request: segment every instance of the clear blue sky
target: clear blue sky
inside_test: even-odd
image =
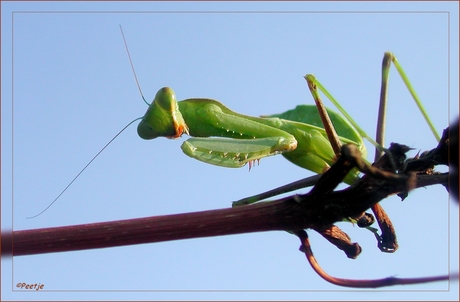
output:
[[[24,219],[43,210],[93,156],[128,122],[144,114],[146,107],[137,90],[119,29],[122,24],[140,85],[149,103],[159,88],[166,86],[174,88],[178,99],[205,97],[219,100],[235,111],[255,116],[282,112],[302,103],[314,103],[302,76],[313,72],[368,133],[374,136],[380,86],[381,61],[385,50],[394,52],[407,73],[439,132],[448,125],[449,119],[458,115],[458,3],[313,3],[80,3],[60,3],[2,3],[2,228],[20,230],[98,222],[226,208],[235,200],[305,177],[311,173],[289,163],[281,156],[267,158],[249,172],[247,168],[227,169],[203,164],[184,155],[179,147],[185,139],[144,141],[137,136],[135,125],[127,129],[47,212],[34,219]],[[328,284],[315,274],[299,250],[298,238],[283,232],[266,232],[113,248],[2,259],[2,299],[34,300],[91,299],[282,299],[423,300],[458,299],[458,281],[360,291],[354,291]],[[357,260],[351,260],[313,231],[309,232],[316,258],[330,275],[346,278],[418,277],[447,274],[450,268],[458,272],[458,205],[450,200],[445,188],[439,186],[414,190],[405,201],[393,196],[381,202],[396,227],[400,248],[395,254],[381,254],[371,233],[347,224],[339,224],[364,250]],[[389,90],[387,142],[403,143],[422,151],[434,147],[436,142],[393,68]],[[19,282],[45,284],[46,293],[12,291]],[[14,132],[13,167],[12,171],[11,126]]]

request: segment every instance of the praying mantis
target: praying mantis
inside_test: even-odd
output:
[[[225,167],[237,168],[247,164],[251,167],[253,162],[265,157],[281,153],[291,162],[319,174],[323,173],[333,162],[334,153],[323,129],[319,127],[321,121],[315,106],[300,106],[279,116],[292,115],[299,118],[299,121],[272,116],[268,117],[252,117],[236,113],[217,101],[209,99],[189,99],[177,102],[173,89],[166,87],[159,90],[137,128],[139,136],[144,139],[153,139],[160,136],[171,138],[178,138],[184,133],[194,137],[185,141],[181,146],[182,150],[186,155],[209,164]],[[341,143],[356,143],[362,152],[366,151],[361,137],[347,121],[335,112],[328,110],[329,115],[335,124],[340,126]],[[310,123],[304,123],[306,118]],[[347,180],[352,183],[353,178]]]
[[[281,154],[292,163],[318,174],[324,173],[334,161],[340,144],[355,143],[365,158],[366,150],[363,140],[364,137],[377,148],[376,160],[383,150],[383,127],[377,130],[377,141],[373,140],[348,114],[336,100],[312,74],[307,74],[305,78],[317,105],[300,105],[292,110],[268,116],[254,117],[234,112],[216,100],[204,98],[194,98],[177,101],[174,91],[168,87],[164,87],[159,90],[150,104],[145,100],[138,84],[141,95],[148,107],[144,116],[131,121],[108,142],[87,164],[52,202],[40,213],[30,218],[40,215],[50,207],[58,199],[113,140],[135,121],[141,120],[137,128],[138,136],[147,140],[159,137],[178,138],[185,134],[192,136],[182,144],[181,149],[186,155],[206,163],[222,167],[237,168],[248,164],[250,170],[253,163],[265,157]],[[437,140],[440,138],[403,70],[392,53],[386,51],[382,68],[381,113],[384,109],[390,64],[393,63]],[[252,203],[268,197],[298,189],[298,185],[288,186],[287,190],[278,188],[262,194],[243,199],[233,203],[233,206]],[[329,109],[323,107],[317,88],[337,107],[344,117]],[[358,177],[358,171],[352,170],[343,181],[351,185]],[[323,128],[329,119],[328,131],[337,131],[338,139],[334,147],[332,135]],[[122,29],[121,31],[133,72],[134,70]],[[384,115],[379,117],[379,125],[384,125]],[[321,115],[316,108],[323,108]]]
[[[120,194],[120,200],[115,201],[112,201],[112,205],[122,207],[123,211],[121,215],[118,215],[122,218],[137,217],[141,217],[142,213],[138,216],[137,213],[131,214],[127,214],[127,211],[133,209],[133,208],[144,213],[144,216],[149,215],[154,215],[158,213],[162,214],[168,212],[172,213],[177,212],[185,212],[179,208],[182,204],[188,207],[192,208],[192,210],[198,210],[210,208],[212,207],[221,208],[226,206],[229,207],[231,203],[231,201],[241,199],[239,198],[249,196],[253,194],[262,192],[264,188],[262,188],[263,185],[268,186],[267,190],[268,189],[287,183],[287,177],[298,177],[292,180],[300,179],[307,176],[308,171],[297,167],[296,165],[292,164],[285,159],[282,154],[278,154],[278,155],[261,159],[260,166],[252,168],[251,172],[248,172],[248,164],[240,169],[226,169],[215,166],[214,165],[204,164],[202,162],[188,157],[183,154],[180,148],[182,141],[189,138],[187,135],[183,135],[181,139],[171,140],[164,138],[160,138],[148,141],[144,141],[143,139],[139,139],[138,135],[136,133],[136,128],[139,121],[138,121],[133,125],[122,135],[128,139],[132,139],[139,142],[141,148],[145,149],[146,156],[142,151],[137,144],[129,145],[130,142],[123,142],[120,147],[117,143],[117,146],[111,146],[112,151],[116,152],[123,147],[130,148],[130,150],[139,152],[136,158],[136,154],[130,155],[129,159],[139,163],[140,168],[136,165],[132,165],[131,162],[127,163],[132,169],[134,172],[125,173],[125,175],[121,176],[122,179],[126,178],[126,186],[119,186],[119,190],[127,195],[126,197],[122,194]],[[324,62],[321,61],[322,66],[317,67],[312,64],[307,63],[298,65],[307,65],[305,66],[299,66],[300,71],[290,71],[291,75],[297,78],[299,82],[297,86],[295,82],[296,81],[289,79],[288,83],[287,88],[290,83],[291,87],[298,86],[301,91],[296,93],[297,97],[290,98],[289,100],[285,100],[281,98],[270,98],[260,97],[267,103],[277,103],[278,108],[269,107],[262,104],[262,105],[253,106],[253,110],[246,109],[235,102],[238,102],[238,96],[233,97],[219,96],[216,94],[206,91],[209,84],[206,79],[200,78],[197,74],[197,82],[199,83],[194,83],[195,88],[199,88],[203,92],[190,92],[186,87],[182,88],[180,83],[170,84],[169,82],[169,78],[159,85],[159,81],[146,79],[145,85],[141,82],[142,85],[151,86],[152,90],[151,92],[144,91],[146,97],[148,102],[151,103],[157,91],[160,87],[167,86],[169,85],[176,92],[177,100],[179,101],[191,97],[206,97],[213,98],[220,101],[228,107],[234,110],[234,111],[254,116],[258,116],[258,114],[267,114],[280,113],[286,110],[295,108],[297,104],[313,104],[313,100],[310,95],[310,93],[303,77],[306,73],[314,73],[318,80],[322,82],[328,89],[341,103],[351,114],[351,108],[349,109],[350,105],[354,106],[351,102],[351,100],[349,104],[347,98],[352,98],[352,96],[345,93],[338,92],[338,89],[330,89],[329,85],[334,81],[326,80],[324,76],[320,73],[324,73],[325,75],[332,74],[334,78],[338,81],[342,81],[342,84],[349,86],[355,86],[362,85],[368,86],[367,84],[359,83],[362,78],[366,79],[375,76],[380,76],[379,71],[381,60],[385,49],[381,49],[382,51],[378,49],[374,51],[374,48],[371,50],[368,49],[363,51],[365,51],[374,53],[375,56],[372,62],[376,63],[372,65],[362,64],[360,55],[352,56],[351,54],[347,54],[347,59],[357,65],[365,65],[367,73],[361,73],[360,75],[350,74],[348,78],[346,74],[348,69],[340,69],[340,66],[335,66],[327,63],[328,55],[323,55]],[[111,118],[113,123],[106,122],[104,130],[108,133],[101,133],[97,131],[99,135],[92,135],[93,131],[94,130],[86,131],[83,129],[75,129],[75,132],[87,134],[87,138],[91,138],[95,140],[95,142],[89,142],[85,139],[77,139],[82,148],[84,147],[86,152],[91,153],[86,155],[82,154],[83,152],[76,151],[75,154],[71,153],[70,152],[69,157],[73,163],[77,167],[72,167],[67,159],[63,157],[60,169],[68,174],[64,175],[58,174],[54,179],[50,177],[46,180],[55,187],[50,189],[47,198],[44,193],[39,199],[38,197],[36,202],[25,211],[20,212],[18,211],[15,212],[17,217],[21,218],[24,216],[30,216],[35,214],[41,211],[49,202],[53,200],[56,196],[64,187],[74,176],[86,163],[110,138],[128,122],[135,118],[143,115],[147,109],[147,105],[144,105],[137,96],[135,89],[134,82],[132,79],[132,74],[127,73],[126,78],[123,83],[117,83],[113,85],[120,87],[125,91],[133,93],[129,96],[126,96],[119,94],[118,97],[106,97],[115,102],[116,100],[116,105],[119,105],[127,107],[134,107],[135,111],[130,113],[126,112],[126,117],[120,117],[121,114],[113,113],[111,111]],[[52,208],[42,215],[44,217],[37,217],[41,220],[30,222],[32,224],[44,223],[49,224],[54,223],[55,219],[61,218],[58,213],[58,210],[63,210],[73,216],[78,216],[78,222],[82,221],[86,221],[87,217],[91,214],[93,214],[95,221],[100,221],[106,218],[96,212],[112,212],[110,204],[106,205],[102,203],[111,199],[111,198],[104,199],[104,196],[107,196],[110,188],[108,189],[104,189],[101,197],[97,196],[94,192],[94,187],[105,184],[111,185],[112,187],[116,186],[112,180],[108,178],[106,179],[102,177],[97,180],[91,181],[87,184],[86,182],[79,182],[84,179],[90,180],[87,176],[93,175],[97,172],[105,173],[124,172],[122,159],[123,161],[125,153],[122,153],[119,158],[119,162],[115,157],[111,165],[114,171],[109,172],[102,166],[102,162],[92,162],[92,170],[87,169],[86,173],[90,173],[87,175],[81,175],[80,179],[77,180],[81,186],[77,187],[73,187],[73,191],[70,191],[71,188],[60,198],[65,200],[58,201],[59,204],[54,205],[55,208]],[[244,236],[235,236],[220,237],[212,238],[202,243],[197,240],[206,250],[209,246],[209,251],[214,247],[218,246],[221,250],[223,246],[220,246],[220,240],[233,240],[237,241],[234,243],[242,243],[241,248],[242,251],[237,251],[235,247],[235,249],[227,249],[234,254],[239,253],[245,253],[244,247],[245,248],[243,241],[246,235]],[[297,252],[297,239],[291,235],[289,236],[284,232],[269,232],[264,234],[265,233],[253,234],[260,237],[255,237],[255,239],[260,238],[265,238],[259,236],[268,236],[268,239],[277,239],[277,237],[287,237],[286,240],[289,241],[294,241],[292,246],[285,245],[282,249],[291,251],[295,253],[294,255],[303,260],[300,264],[304,264],[304,260],[303,255]],[[154,51],[150,51],[149,54],[153,63],[153,67],[151,66],[152,64],[147,64],[151,61],[146,61],[143,57],[139,57],[137,60],[133,61],[138,70],[139,68],[144,69],[151,74],[156,74],[160,72],[154,69],[156,60],[163,58],[157,56]],[[416,68],[410,68],[406,67],[406,61],[410,61],[412,59],[410,55],[408,56],[397,46],[395,46],[394,49],[396,55],[402,64],[409,76],[411,76],[411,73],[415,71],[415,73],[426,74],[423,66],[421,64],[419,70]],[[162,183],[159,185],[156,183],[152,183],[150,179],[146,177],[142,178],[136,173],[138,169],[144,168],[144,166],[149,169],[148,173],[150,174],[152,178],[157,178],[164,177],[163,171],[168,170],[167,178],[172,180],[168,182]],[[219,89],[219,91],[225,91],[225,89],[231,90],[234,83],[231,82],[231,77],[235,76],[229,73],[223,65],[220,69],[215,71],[217,73],[227,74],[229,78],[225,80],[226,85],[224,85],[228,87],[221,87],[221,88],[213,83],[212,84],[214,88]],[[121,65],[117,71],[118,74],[122,75],[124,70],[129,72],[127,65],[128,62],[122,59],[126,59],[126,54],[119,52],[123,55],[115,61],[111,61],[113,65]],[[242,175],[246,178],[251,178],[248,180],[244,179],[244,182],[239,182],[238,185],[231,184],[225,183],[226,176],[230,174],[234,174],[237,178],[238,175]],[[287,272],[285,272],[289,275],[296,273],[288,264],[281,260],[275,258],[271,258],[268,262],[263,261],[263,265],[267,267],[267,269],[272,269],[266,266],[272,262],[278,262],[282,263]],[[266,168],[271,168],[272,162],[281,164],[281,168],[285,167],[284,171],[280,170],[280,175],[267,175]],[[186,68],[190,68],[188,65],[189,61],[179,59],[173,62],[174,63],[180,64],[173,73],[186,73]],[[360,123],[364,120],[360,115],[358,111],[358,115],[352,114],[353,117],[360,125],[364,129],[372,136],[374,136],[374,129],[372,125],[368,127]],[[336,250],[333,246],[332,248],[323,250],[319,249],[319,246],[313,246],[314,248],[316,247],[318,255],[323,254],[327,257],[333,258]],[[371,90],[375,97],[365,97],[365,100],[371,104],[375,107],[378,99],[379,88],[375,87]],[[183,175],[180,174],[182,169],[186,170],[190,169],[191,164],[194,169],[197,176],[193,178],[185,180]],[[91,102],[94,103],[98,103],[105,98],[92,95],[88,93],[86,99],[81,99],[84,104]],[[350,224],[345,226],[347,228],[353,228],[353,231],[348,235],[354,235],[351,237],[357,237],[361,235],[369,237],[368,232],[361,232]],[[283,79],[287,79],[287,72],[285,75],[284,72],[281,76],[277,75],[276,77],[274,74],[274,80],[278,82],[278,87],[274,85],[270,87],[271,88],[276,91],[277,87],[284,88],[284,86],[281,86],[281,82]],[[93,109],[91,111],[91,115],[83,118],[87,123],[91,121],[91,119],[99,119],[100,111]],[[389,200],[384,202],[385,211],[388,206],[393,206],[397,207],[401,204],[406,205],[410,202],[401,203],[397,200]],[[132,187],[128,181],[136,181],[140,184],[141,180],[146,190],[145,194],[144,192]],[[152,272],[151,266],[159,265],[156,263],[165,263],[164,258],[158,257],[160,259],[157,261],[152,261],[147,265],[141,265]],[[263,280],[264,275],[263,273],[256,276],[251,276],[251,274],[247,272],[242,271],[241,273],[251,277],[252,279],[256,279]],[[196,262],[206,266],[206,265],[211,264],[207,262],[202,264],[199,261],[202,258],[195,258],[198,260],[194,261],[191,254],[187,259],[183,259],[188,262]],[[368,157],[369,161],[372,161],[373,154],[373,150],[366,142]],[[137,193],[141,194],[146,197],[145,205],[140,202],[135,202],[135,200],[138,200]],[[185,191],[186,189],[188,198],[182,198],[182,196],[177,196],[173,194],[177,191]],[[374,247],[374,241],[370,238],[369,249],[366,245],[364,248],[366,253]],[[152,249],[157,249],[157,245],[148,245],[146,246],[152,254],[157,252]],[[337,257],[339,259],[346,265],[350,262],[356,269],[357,263],[350,261],[345,260],[341,258]],[[252,89],[257,91],[261,90],[265,90],[263,85],[259,85],[255,86],[253,83]],[[274,179],[275,184],[270,183],[262,179],[262,176],[266,176]],[[387,268],[393,266],[391,265],[397,266],[398,264],[389,263],[388,261],[380,266]],[[187,181],[188,185],[192,188],[186,187],[181,187],[181,184],[173,183],[178,181],[182,182]],[[114,46],[119,45],[115,42],[121,42],[119,35],[114,35]],[[69,209],[68,205],[75,205],[79,207],[75,210],[82,210],[80,211],[74,211]],[[66,253],[61,255],[66,257],[75,255],[79,257],[79,253]],[[201,196],[206,196],[209,200],[210,205],[208,205],[204,202],[202,200]],[[246,258],[250,259],[255,258],[260,256],[254,252]],[[329,104],[323,95],[321,93],[321,96],[325,102],[327,107],[333,108],[333,106]],[[299,176],[288,175],[284,176],[282,175],[286,173],[290,173],[294,174],[296,172],[303,174]],[[437,59],[437,55],[429,56],[424,54],[423,58],[430,59],[430,58]],[[208,170],[205,169],[209,169],[211,172],[218,173],[220,177],[215,176],[212,174],[205,174]],[[403,96],[405,103],[408,107],[413,104],[410,104],[408,98]],[[139,46],[142,52],[148,52],[148,48],[144,48],[141,43]],[[182,178],[183,180],[175,180],[171,179],[169,174],[170,172],[172,176],[176,176],[180,179]],[[106,56],[115,49],[106,49],[106,53],[101,55]],[[413,146],[418,146],[419,144],[412,141],[406,141]],[[390,80],[400,80],[397,78],[396,73],[394,73],[390,76],[394,78]],[[307,275],[308,277],[309,270],[301,271],[301,275]],[[162,149],[162,145],[170,145],[166,147],[173,147],[173,149]],[[166,247],[166,251],[169,252],[171,251],[171,245],[167,244]],[[109,93],[105,87],[100,87],[100,90],[104,90],[103,93]],[[104,254],[107,252],[104,250],[100,250],[95,253]],[[406,246],[404,250],[400,248],[399,254],[400,253],[406,252],[407,248]],[[74,193],[77,200],[74,201],[70,199]],[[368,257],[361,257],[356,261],[363,261]],[[244,94],[240,94],[241,99],[248,99]],[[161,207],[166,206],[170,207],[171,209],[162,210]],[[70,223],[74,221],[67,221],[61,222],[62,225]],[[248,287],[253,286],[251,287],[257,288],[257,281],[255,281],[255,285],[248,285]],[[221,287],[225,287],[230,285],[220,282]],[[420,90],[419,94],[423,101],[426,102],[421,92]],[[356,98],[364,99],[358,92]],[[208,182],[208,178],[212,180],[216,179],[216,183],[212,182]],[[134,49],[130,51],[134,59],[135,59],[133,55],[135,54]],[[320,245],[323,243],[322,238],[318,239]],[[145,41],[146,39],[150,44],[150,37],[145,37]],[[106,80],[111,80],[109,76],[111,72],[110,70]],[[257,71],[256,67],[252,67],[255,69],[254,74],[262,71]],[[308,61],[316,59],[315,57],[306,59]],[[380,256],[377,250],[378,257],[384,257],[389,255],[384,255]],[[39,259],[36,257],[28,257],[32,259],[30,260]],[[89,195],[87,199],[83,194],[86,193]],[[223,259],[227,257],[223,254],[220,258]],[[175,243],[172,243],[173,245],[177,243],[181,244],[182,240]],[[56,145],[60,141],[54,142],[53,140],[53,144]],[[304,52],[308,55],[311,55],[311,52]],[[168,62],[171,62],[169,59],[162,59]],[[393,87],[390,83],[390,93]],[[107,154],[101,154],[108,159]],[[160,164],[165,163],[165,167],[160,166]],[[395,270],[395,272],[390,272],[401,274],[400,272]],[[309,278],[313,281],[318,281],[314,278]],[[427,135],[425,136],[429,139],[433,138]],[[60,181],[66,181],[65,184],[60,183]],[[265,64],[270,65],[271,63],[267,61]],[[204,87],[199,86],[200,84],[200,80]],[[226,192],[231,190],[232,195]],[[415,274],[411,271],[406,274]],[[202,287],[207,288],[204,282]],[[315,288],[313,285],[309,285],[310,288]],[[221,261],[227,263],[232,263],[229,261]],[[283,61],[287,59],[283,58],[279,59]],[[387,135],[387,141],[391,137]],[[77,155],[81,162],[77,161]],[[195,187],[197,191],[193,191],[193,187]],[[278,288],[284,288],[281,284]],[[150,32],[156,32],[154,31],[149,28]],[[289,56],[289,53],[283,52],[288,56]],[[137,67],[137,61],[139,61],[139,66]],[[420,191],[431,191],[422,189]],[[217,191],[225,192],[226,193],[222,193],[216,192]],[[412,83],[417,84],[413,81],[411,77],[411,79]],[[102,70],[102,65],[98,67]],[[281,245],[279,241],[276,245]],[[256,264],[260,264],[254,261],[252,262]],[[161,275],[159,275],[158,279],[161,279]],[[411,226],[416,227],[415,223]],[[176,165],[179,163],[182,167]],[[160,195],[164,193],[167,196]],[[117,252],[117,249],[114,249],[114,252]],[[121,252],[124,252],[124,249],[121,249]],[[264,256],[260,250],[261,256]],[[199,73],[200,69],[195,72]],[[227,196],[225,199],[222,195]],[[113,215],[116,220],[117,216]],[[160,153],[164,153],[163,157]],[[92,206],[96,207],[92,210]],[[309,234],[313,236],[317,234]],[[159,245],[160,249],[163,245]],[[111,253],[111,249],[107,251]],[[409,269],[405,269],[405,271],[409,271]],[[194,275],[190,275],[196,279]],[[143,91],[146,88],[142,87]],[[267,91],[270,88],[267,86]],[[205,168],[201,171],[200,168]],[[112,219],[112,214],[109,218]],[[68,217],[67,216],[63,216],[62,218]],[[73,261],[78,264],[78,261]],[[210,273],[211,277],[214,274]],[[242,190],[249,190],[245,192]],[[234,267],[238,265],[233,264]],[[415,85],[416,90],[418,87]],[[392,217],[393,220],[397,219]],[[175,26],[171,27],[175,29]],[[133,40],[134,43],[137,40]],[[164,80],[167,77],[163,77]],[[136,107],[135,104],[139,104]],[[372,121],[375,123],[375,119]],[[193,166],[194,163],[197,166]],[[76,186],[76,183],[72,184]],[[441,195],[442,198],[445,195]],[[176,209],[171,207],[177,207]],[[92,213],[88,213],[90,210]],[[26,223],[30,223],[27,220]],[[399,227],[398,230],[403,227]],[[189,241],[183,241],[186,243]],[[366,254],[362,256],[368,256]],[[226,259],[232,259],[231,257]],[[420,263],[419,266],[423,266]],[[307,266],[306,269],[310,269]],[[282,277],[281,279],[287,279]],[[177,282],[176,284],[182,284]],[[394,222],[398,223],[397,220]],[[163,76],[160,75],[159,78]],[[141,78],[139,76],[139,81]],[[32,210],[35,208],[37,210]],[[234,244],[233,241],[230,242]],[[167,272],[162,275],[167,274]],[[391,71],[394,72],[394,69]],[[91,146],[91,149],[88,147]],[[222,186],[219,185],[222,183]],[[136,252],[136,249],[133,251]],[[385,40],[382,44],[384,44]],[[106,112],[102,110],[104,113]],[[98,150],[94,150],[97,148]],[[341,252],[339,251],[337,254]],[[291,257],[295,259],[295,257]],[[263,174],[265,175],[258,175]]]
[[[320,116],[315,105],[300,105],[293,109],[280,114],[260,117],[252,117],[234,112],[219,102],[211,99],[199,98],[177,101],[174,91],[168,87],[160,88],[138,126],[137,131],[139,136],[144,139],[153,139],[158,137],[177,138],[185,134],[192,136],[182,144],[181,148],[186,155],[206,163],[224,167],[236,168],[249,164],[250,169],[253,163],[265,157],[280,154],[294,164],[319,174],[324,173],[334,161],[337,151],[334,151],[325,130],[322,126],[322,118],[329,117],[339,136],[339,144],[352,143],[357,145],[364,157],[366,153],[363,138],[368,139],[381,153],[383,138],[379,137],[379,143],[370,138],[353,120],[333,97],[312,74],[306,74],[305,79],[317,104],[321,102],[317,89],[318,88],[328,97],[346,118],[329,109]],[[381,103],[385,102],[390,63],[392,61],[438,141],[439,137],[402,68],[392,53],[386,52],[384,56],[384,65],[382,69],[382,86]],[[355,172],[348,175],[344,182],[350,184],[358,177]]]

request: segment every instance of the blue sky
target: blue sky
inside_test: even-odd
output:
[[[229,169],[203,164],[184,155],[179,146],[186,139],[144,141],[137,136],[136,127],[132,125],[102,154],[49,210],[35,219],[24,219],[43,210],[93,156],[128,122],[144,114],[146,107],[139,94],[130,66],[119,29],[122,25],[140,84],[146,98],[150,103],[159,87],[168,86],[174,89],[179,100],[194,97],[205,97],[218,100],[237,112],[255,116],[282,112],[302,103],[314,103],[303,76],[312,72],[370,135],[374,136],[380,86],[380,70],[383,53],[388,50],[395,52],[440,133],[458,112],[458,3],[239,3],[169,3],[153,2],[131,3],[66,3],[2,3],[2,228],[20,230],[98,222],[225,208],[233,201],[307,176],[311,173],[289,163],[281,155],[267,158],[249,172],[247,168]],[[73,299],[303,299],[363,299],[458,299],[458,281],[357,291],[330,285],[316,275],[298,249],[298,238],[283,232],[266,232],[113,248],[2,259],[2,299],[34,300]],[[405,202],[394,196],[381,202],[396,227],[400,248],[395,254],[381,254],[371,233],[346,224],[339,224],[364,250],[357,260],[351,260],[313,231],[309,231],[315,256],[329,275],[346,278],[416,277],[448,274],[449,268],[458,271],[458,205],[450,201],[444,187],[429,187],[413,191]],[[396,72],[392,69],[389,90],[387,142],[399,142],[421,150],[431,149],[437,144]],[[14,285],[20,282],[46,284],[42,293],[18,291]],[[369,159],[374,155],[369,145]]]

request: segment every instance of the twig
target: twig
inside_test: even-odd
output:
[[[319,265],[314,256],[310,245],[307,233],[303,230],[296,233],[301,241],[301,246],[300,250],[304,252],[308,261],[317,274],[325,280],[335,285],[347,287],[360,288],[375,288],[396,285],[404,285],[425,283],[453,279],[459,276],[435,276],[431,277],[409,278],[402,278],[390,277],[379,279],[370,280],[350,279],[339,278],[328,275]]]

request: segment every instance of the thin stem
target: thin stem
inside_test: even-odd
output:
[[[330,119],[326,109],[318,93],[317,88],[318,82],[312,74],[309,74],[305,76],[306,81],[314,99],[325,130],[332,148],[337,156],[340,152],[341,144],[337,134],[333,125]]]
[[[320,266],[313,255],[307,233],[303,230],[296,233],[302,243],[301,249],[305,254],[307,259],[311,266],[318,275],[329,283],[340,286],[358,288],[376,288],[395,285],[401,285],[418,284],[431,282],[448,280],[450,279],[449,275],[417,278],[402,278],[390,277],[379,279],[368,280],[352,279],[339,278],[331,276],[324,271]],[[451,276],[454,278],[458,278],[458,276]]]
[[[377,148],[378,148],[382,149],[383,148],[369,136],[352,118],[345,110],[337,101],[325,88],[313,75],[308,75],[305,77],[311,76],[311,79],[320,91],[327,97],[354,127],[362,137],[366,139]]]

